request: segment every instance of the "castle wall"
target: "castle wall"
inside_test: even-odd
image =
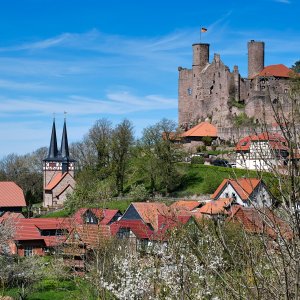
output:
[[[190,69],[185,69],[179,68],[178,92],[178,98],[179,120],[179,124],[187,123],[191,120],[192,116],[191,111],[192,113],[193,101],[193,95],[192,97],[193,89],[192,79],[193,77],[193,71]]]
[[[241,78],[237,66],[234,66],[233,72],[222,62],[219,55],[215,54],[211,64],[208,60],[209,56],[209,44],[193,44],[193,63],[192,70],[179,67],[179,80],[178,84],[179,104],[179,126],[183,129],[188,129],[200,122],[209,118],[212,123],[218,127],[227,128],[234,127],[238,116],[242,114],[246,115],[245,123],[249,123],[251,117],[255,123],[263,123],[272,124],[276,122],[274,118],[274,108],[281,106],[287,118],[290,110],[289,91],[290,90],[288,78],[262,77],[253,77],[264,68],[264,42],[249,41],[248,46],[248,68],[249,78]]]

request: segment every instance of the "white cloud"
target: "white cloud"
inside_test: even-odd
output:
[[[173,98],[169,98],[157,95],[138,96],[126,91],[119,91],[121,92],[108,93],[104,99],[100,99],[77,95],[71,95],[64,99],[59,99],[55,98],[40,100],[33,98],[21,98],[17,99],[9,98],[0,98],[0,110],[2,115],[14,113],[30,113],[48,115],[54,112],[61,112],[66,111],[73,115],[104,114],[121,115],[136,112],[156,110],[160,110],[173,109],[177,107],[177,99]]]
[[[289,0],[273,0],[276,2],[285,4],[289,4],[292,2]]]

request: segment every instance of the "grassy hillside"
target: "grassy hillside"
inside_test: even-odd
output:
[[[212,194],[224,179],[232,178],[251,177],[258,177],[259,174],[255,171],[244,170],[242,169],[219,167],[206,165],[196,164],[180,164],[180,169],[183,176],[182,183],[178,190],[173,193],[177,196],[188,196],[196,194],[198,195],[203,194]],[[266,183],[270,183],[272,175],[270,174],[263,174],[263,177]]]
[[[182,175],[182,182],[178,189],[173,192],[171,196],[178,197],[186,197],[194,195],[212,194],[224,179],[232,178],[251,177],[258,177],[262,176],[265,182],[268,186],[273,194],[276,196],[276,181],[272,174],[269,173],[259,174],[255,171],[250,171],[241,169],[220,167],[197,164],[190,164],[180,163],[178,166]],[[126,199],[115,200],[99,203],[98,207],[113,209],[118,209],[123,213],[132,201],[132,200],[126,198]],[[69,215],[69,212],[65,210],[50,213],[41,217],[64,217]]]

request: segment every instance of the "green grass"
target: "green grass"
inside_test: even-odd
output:
[[[84,299],[88,299],[91,300],[96,299],[92,296],[87,297],[87,286],[79,279],[77,279],[77,286],[74,281],[64,280],[60,281],[56,280],[49,280],[45,279],[33,286],[32,292],[28,296],[27,300],[63,300],[82,299],[82,293],[84,293],[85,297]],[[14,298],[14,299],[18,299],[18,294],[19,288],[12,288],[5,292],[4,295],[10,296]]]
[[[49,217],[53,218],[66,217],[70,214],[69,213],[67,210],[62,209],[62,210],[51,212],[50,212],[47,214],[40,216],[42,218],[51,218]]]
[[[204,194],[212,194],[224,179],[233,178],[250,177],[257,177],[257,171],[250,171],[241,169],[220,167],[204,165],[180,164],[180,168],[182,173],[184,174],[181,186],[179,188],[175,193],[178,196],[187,196],[197,194],[197,195]],[[266,178],[266,184],[272,176],[271,174],[264,174]]]

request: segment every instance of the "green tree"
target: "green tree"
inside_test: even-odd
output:
[[[176,137],[176,123],[170,120],[164,119],[157,123],[144,129],[142,138],[139,142],[140,151],[139,156],[140,163],[139,164],[140,169],[139,171],[143,176],[146,182],[149,182],[149,186],[152,193],[156,191],[169,192],[173,191],[178,185],[180,181],[180,177],[176,167],[180,154],[178,147],[174,142],[174,138]]]
[[[291,68],[293,68],[291,69],[297,73],[300,73],[300,60],[297,61],[293,64]]]
[[[123,194],[125,178],[126,171],[129,165],[130,153],[131,148],[134,142],[133,129],[132,123],[126,119],[116,126],[116,128],[112,131],[111,142],[111,149],[112,171],[112,175],[115,181],[116,188],[119,195]]]

